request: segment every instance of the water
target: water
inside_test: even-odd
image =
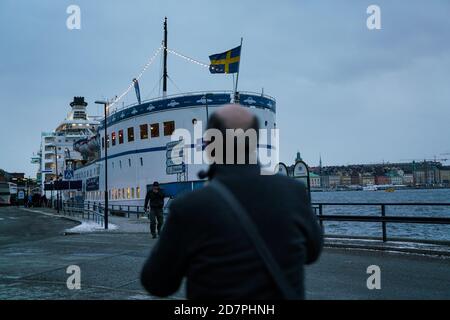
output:
[[[401,202],[424,203],[430,202],[449,203],[449,207],[425,206],[386,206],[386,215],[399,216],[420,216],[443,217],[450,217],[450,189],[429,189],[427,190],[398,190],[394,192],[374,191],[352,191],[330,192],[312,192],[312,199],[313,203],[327,202],[350,203],[361,203],[365,202],[376,203],[397,203]],[[450,240],[450,225],[431,225],[387,223],[387,232],[388,238],[393,237],[429,240]],[[349,222],[324,222],[325,232],[330,235],[365,236],[382,237],[381,223]],[[381,211],[380,206],[324,206],[323,214],[341,214],[372,215],[381,216]]]

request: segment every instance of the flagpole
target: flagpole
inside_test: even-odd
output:
[[[237,96],[238,82],[239,76],[240,64],[240,60],[239,62],[238,71],[236,77],[236,81],[234,91],[234,103],[239,103],[239,97]],[[243,39],[241,36],[241,42],[240,46],[241,48],[240,57],[242,57],[242,47]],[[240,59],[241,61],[241,58]]]

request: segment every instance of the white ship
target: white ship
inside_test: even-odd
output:
[[[82,162],[83,158],[80,152],[74,148],[74,143],[82,139],[96,136],[99,123],[96,119],[89,117],[86,110],[88,104],[85,102],[83,97],[74,97],[74,99],[70,104],[71,109],[65,119],[51,132],[43,132],[41,135],[41,145],[38,153],[38,157],[33,157],[32,162],[39,165],[38,170],[37,179],[40,185],[41,193],[46,193],[49,198],[54,195],[50,191],[55,181],[60,180],[71,180],[73,177],[73,170],[77,162]],[[63,194],[64,198],[68,198],[74,195],[76,191],[68,192]]]
[[[101,119],[97,122],[83,122],[90,131],[86,134],[78,134],[78,139],[71,141],[72,159],[74,153],[80,156],[74,161],[70,162],[73,166],[73,181],[82,181],[79,190],[65,191],[64,198],[76,198],[81,201],[103,202],[105,198],[105,147],[107,148],[108,170],[107,184],[108,188],[107,193],[109,205],[143,205],[146,193],[153,182],[158,181],[168,195],[174,195],[184,190],[191,190],[199,187],[205,182],[198,178],[198,172],[207,168],[207,164],[173,164],[167,153],[171,145],[171,135],[175,129],[184,128],[194,136],[194,124],[200,123],[205,131],[208,117],[222,105],[234,102],[237,98],[240,104],[248,108],[258,117],[261,129],[269,129],[276,128],[276,99],[262,93],[223,91],[190,92],[185,94],[167,95],[167,60],[165,55],[163,68],[163,95],[159,97],[111,111],[107,117],[107,139],[105,140],[104,127],[105,119]],[[203,142],[201,138],[192,142],[190,149],[195,150],[202,150]],[[272,148],[269,142],[258,146],[266,151]],[[58,163],[59,171],[64,169],[60,165],[67,165],[67,161]],[[167,48],[167,33],[165,31],[164,48]],[[163,50],[166,56],[169,50]],[[51,139],[58,139],[57,135]]]

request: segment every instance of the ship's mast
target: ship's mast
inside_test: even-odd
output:
[[[167,76],[168,78],[167,69],[167,23],[167,17],[165,17],[164,24],[164,39],[163,44],[164,50],[163,55],[163,96],[164,98],[167,94]]]

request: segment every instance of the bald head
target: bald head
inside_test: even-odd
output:
[[[230,104],[219,108],[218,110],[211,115],[208,124],[208,129],[214,129],[219,130],[223,138],[223,144],[221,152],[215,156],[226,160],[221,163],[256,163],[256,158],[255,154],[258,141],[259,129],[259,125],[257,117],[250,112],[249,109],[238,104]],[[227,152],[227,146],[231,145],[235,152]],[[234,131],[234,133],[229,135],[226,131]],[[243,146],[238,142],[243,140]]]
[[[255,116],[247,109],[238,104],[229,104],[220,108],[216,111],[215,115],[222,123],[225,128],[230,129],[241,129],[245,130],[251,128],[255,121]]]

